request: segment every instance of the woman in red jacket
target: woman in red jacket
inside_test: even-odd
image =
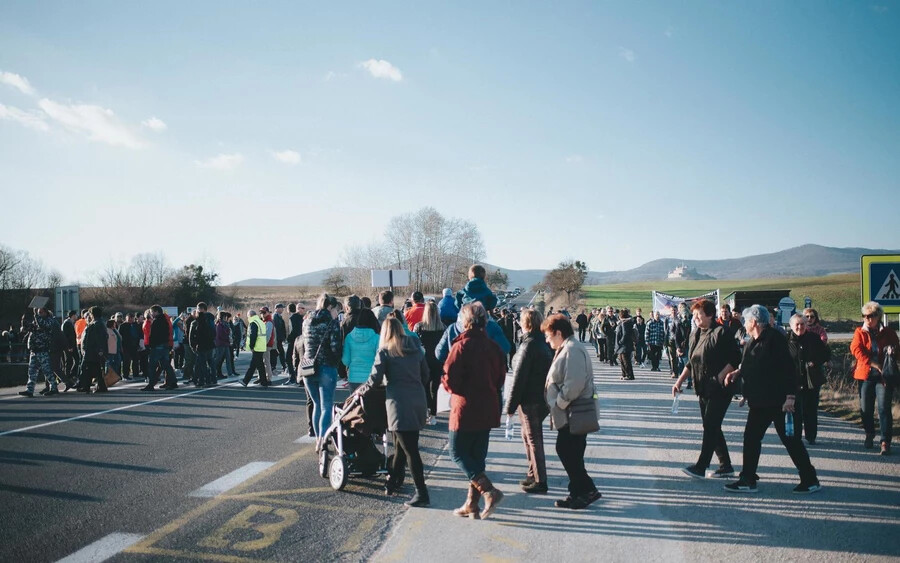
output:
[[[877,302],[869,302],[862,306],[863,326],[855,330],[850,349],[857,362],[853,377],[859,382],[859,390],[861,415],[866,436],[864,444],[866,449],[872,449],[875,435],[874,420],[874,410],[877,402],[881,433],[881,455],[889,455],[892,435],[892,404],[893,386],[885,382],[882,372],[885,354],[893,354],[900,346],[897,334],[894,330],[882,325],[883,310]]]
[[[503,493],[494,487],[490,480],[484,473],[491,429],[500,427],[499,393],[506,375],[505,355],[498,345],[486,335],[487,313],[479,301],[462,306],[459,317],[465,331],[454,339],[449,355],[444,365],[443,386],[450,393],[449,446],[451,457],[470,481],[466,503],[453,512],[457,515],[484,519],[490,516],[503,498]],[[479,500],[483,495],[485,499],[485,509],[479,513]]]

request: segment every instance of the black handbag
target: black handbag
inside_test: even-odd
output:
[[[885,358],[882,370],[882,376],[886,385],[890,385],[897,388],[900,383],[900,371],[898,371],[898,366],[893,353],[885,354]]]

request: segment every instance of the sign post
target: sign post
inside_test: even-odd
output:
[[[409,285],[409,270],[371,270],[371,284],[373,288],[382,287],[389,287],[392,293],[394,292],[394,286],[405,287]]]
[[[861,260],[861,304],[871,301],[877,302],[883,309],[886,314],[895,313],[900,313],[900,255],[862,255]]]

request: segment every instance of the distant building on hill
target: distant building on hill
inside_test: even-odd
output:
[[[694,268],[683,265],[678,266],[672,271],[668,273],[667,279],[672,280],[712,280],[717,279],[712,276],[700,273]]]

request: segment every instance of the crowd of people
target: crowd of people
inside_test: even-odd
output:
[[[702,437],[696,461],[683,470],[690,478],[734,478],[735,470],[721,425],[733,401],[749,405],[743,444],[743,467],[736,481],[725,486],[729,492],[756,493],[762,437],[773,424],[801,477],[794,493],[812,493],[822,488],[805,446],[816,445],[819,392],[830,355],[825,331],[814,308],[791,317],[789,332],[778,326],[767,309],[756,304],[738,313],[707,300],[679,304],[664,315],[655,310],[646,321],[641,310],[605,308],[579,312],[574,321],[566,310],[544,316],[533,308],[497,308],[497,298],[484,282],[485,268],[473,264],[466,286],[455,293],[448,287],[439,299],[428,299],[416,290],[401,308],[396,308],[392,291],[382,291],[374,308],[368,298],[351,295],[342,301],[323,293],[309,312],[300,303],[248,310],[246,322],[240,313],[210,312],[207,303],[198,303],[192,312],[171,317],[157,304],[140,314],[116,313],[107,317],[99,307],[69,312],[62,324],[44,307],[23,318],[21,329],[29,352],[28,383],[21,395],[33,398],[39,376],[45,379],[44,395],[59,394],[58,383],[81,392],[106,392],[110,370],[126,379],[145,378],[147,392],[176,389],[181,382],[207,388],[236,373],[234,359],[243,351],[252,355],[239,384],[270,387],[279,367],[288,376],[283,385],[301,385],[306,391],[308,432],[324,448],[323,436],[331,424],[335,392],[340,386],[358,394],[372,386],[386,385],[388,427],[397,450],[385,486],[386,494],[396,494],[408,468],[417,491],[407,504],[426,507],[430,502],[418,445],[420,431],[436,422],[439,388],[450,394],[449,453],[469,484],[466,500],[454,513],[464,517],[488,519],[505,497],[486,474],[491,430],[500,426],[502,414],[519,417],[527,469],[520,486],[525,493],[542,494],[549,492],[544,444],[544,420],[556,434],[556,451],[568,478],[568,495],[555,503],[558,508],[583,509],[602,497],[585,466],[586,435],[580,412],[597,418],[592,356],[620,368],[622,381],[634,381],[636,367],[660,373],[663,353],[668,357],[673,397],[678,397],[685,384],[698,396]],[[874,448],[876,410],[880,419],[882,455],[891,453],[891,398],[896,382],[897,333],[883,325],[883,310],[873,301],[862,308],[864,324],[856,330],[851,345],[865,433],[864,448]],[[714,453],[719,466],[710,469]]]

